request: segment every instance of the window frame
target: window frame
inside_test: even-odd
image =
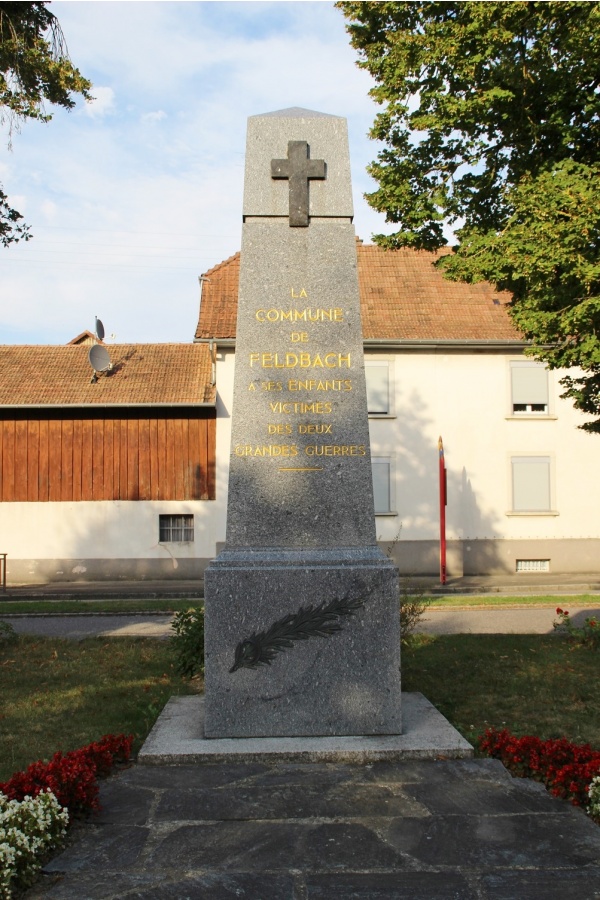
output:
[[[195,537],[195,527],[194,514],[186,513],[171,513],[167,514],[159,514],[159,544],[170,544],[174,543],[181,544],[189,544],[194,543]],[[182,537],[180,539],[172,536],[181,530]],[[179,523],[174,520],[181,520]],[[169,537],[163,536],[164,535],[169,535]]]
[[[508,360],[508,414],[506,418],[511,419],[523,419],[552,420],[557,418],[555,414],[552,399],[550,371],[545,364],[535,360],[520,357]],[[534,409],[533,407],[540,404],[534,402],[519,404],[515,402],[515,382],[513,373],[519,369],[544,370],[546,378],[546,398],[545,409]],[[515,410],[516,405],[521,405],[527,408],[520,410]]]
[[[526,452],[514,451],[508,456],[509,482],[509,508],[506,515],[519,517],[554,516],[560,515],[556,506],[555,467],[553,454],[545,451],[533,452]],[[515,481],[515,464],[533,465],[537,462],[546,466],[548,499],[548,506],[537,508],[517,508],[516,495],[517,485]]]
[[[376,516],[397,516],[396,503],[396,494],[395,459],[391,454],[378,453],[371,455],[371,468],[373,488],[374,511]],[[385,511],[377,508],[376,499],[378,492],[376,489],[374,466],[378,466],[380,470],[387,465],[387,485],[388,507]]]
[[[395,358],[392,356],[365,356],[364,361],[365,379],[367,399],[367,410],[369,418],[384,419],[395,418]],[[369,408],[369,394],[368,369],[372,369],[378,367],[387,369],[387,411],[371,411]]]

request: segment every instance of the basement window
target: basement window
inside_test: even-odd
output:
[[[194,518],[193,514],[183,514],[181,515],[159,515],[159,543],[173,543],[194,542]]]
[[[516,573],[525,572],[550,572],[550,559],[516,559]]]

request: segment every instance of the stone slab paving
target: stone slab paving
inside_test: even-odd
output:
[[[47,865],[41,881],[26,893],[27,900],[233,900],[240,897],[249,900],[592,900],[600,897],[600,828],[567,802],[554,799],[539,784],[514,778],[495,760],[406,760],[398,762],[381,761],[366,765],[277,762],[165,766],[132,766],[101,784],[102,813],[73,829],[70,846]]]

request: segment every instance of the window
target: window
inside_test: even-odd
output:
[[[526,513],[551,512],[551,461],[549,456],[515,456],[511,458],[512,478],[512,511]]]
[[[194,542],[194,515],[159,515],[159,543],[190,542]]]
[[[369,415],[393,415],[391,392],[391,368],[389,360],[366,360],[365,365],[365,373],[367,392],[367,406]]]
[[[372,471],[374,502],[375,514],[386,514],[393,513],[394,500],[393,493],[392,460],[388,457],[372,457],[371,461],[372,465]]]
[[[516,559],[516,572],[550,572],[550,559]]]
[[[548,372],[544,365],[534,361],[524,360],[510,362],[511,376],[511,409],[513,415],[548,415],[549,409]]]

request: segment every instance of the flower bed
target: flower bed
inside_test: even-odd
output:
[[[583,806],[595,820],[600,812],[600,751],[592,749],[589,744],[580,745],[574,744],[565,739],[542,740],[534,736],[515,737],[507,729],[499,730],[489,728],[479,739],[479,750],[501,761],[514,776],[532,778],[543,783],[553,795],[568,800],[576,806]],[[597,794],[590,794],[590,787],[596,781],[598,785]]]
[[[592,781],[588,789],[589,801],[588,811],[591,817],[600,824],[600,776],[596,776]]]
[[[99,808],[99,790],[97,778],[108,775],[114,764],[126,762],[130,758],[133,736],[105,735],[101,740],[65,754],[57,752],[49,762],[36,761],[24,771],[15,773],[6,783],[0,783],[0,900],[9,900],[14,888],[21,888],[30,884],[47,853],[59,846],[66,832],[66,827],[73,816]]]
[[[69,819],[68,811],[62,808],[51,792],[42,792],[35,798],[27,797],[22,801],[10,800],[0,793],[0,899],[7,900],[11,897],[14,888],[23,888],[31,884],[41,865],[44,857],[48,852],[60,846],[65,835]]]
[[[128,761],[134,736],[120,735],[105,735],[101,740],[65,754],[58,752],[47,763],[40,761],[31,764],[25,771],[15,773],[6,783],[0,783],[0,791],[10,799],[23,800],[26,796],[35,797],[42,791],[51,790],[62,807],[68,808],[70,816],[99,808],[97,778],[106,776],[116,763]]]

